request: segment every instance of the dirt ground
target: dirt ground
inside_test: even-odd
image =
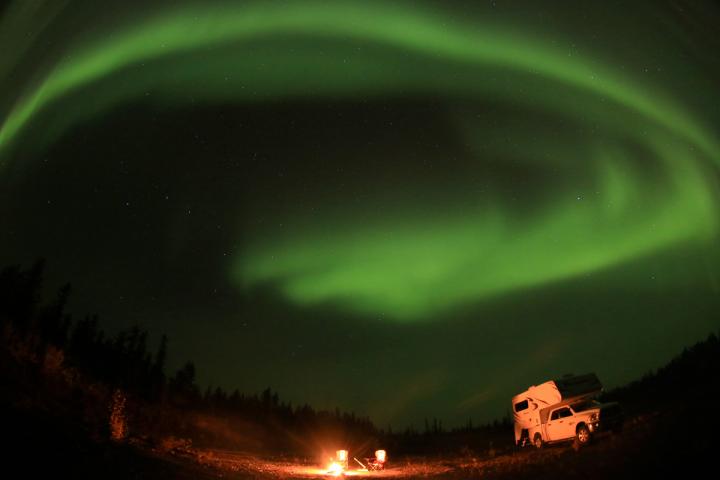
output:
[[[390,451],[387,469],[380,471],[363,471],[359,465],[352,466],[339,477],[392,478],[445,478],[449,479],[528,478],[536,479],[553,478],[633,478],[642,477],[652,472],[668,474],[679,466],[685,454],[669,458],[667,453],[657,446],[658,435],[663,433],[656,418],[637,418],[630,422],[621,434],[607,434],[594,439],[590,445],[578,448],[570,442],[547,446],[539,450],[532,447],[511,450],[497,454],[486,452],[475,454],[466,451],[464,455],[437,457],[409,457],[393,458]],[[238,479],[276,479],[285,478],[308,479],[329,479],[334,477],[328,470],[328,465],[301,458],[264,458],[241,452],[217,450],[199,450],[178,455],[186,461],[201,465],[210,476]]]

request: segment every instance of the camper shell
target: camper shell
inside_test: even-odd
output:
[[[542,443],[566,440],[577,438],[582,443],[588,442],[590,434],[599,431],[601,425],[600,418],[603,417],[603,426],[616,430],[622,422],[619,404],[600,404],[594,400],[602,393],[603,387],[595,373],[581,375],[570,375],[533,386],[512,398],[515,441],[517,445],[525,445],[531,442],[539,447]]]

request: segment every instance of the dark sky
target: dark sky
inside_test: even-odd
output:
[[[76,317],[96,311],[108,332],[140,324],[158,341],[161,333],[169,334],[172,368],[190,358],[197,364],[200,384],[254,392],[269,386],[292,402],[357,411],[384,426],[420,425],[424,417],[439,417],[449,426],[503,416],[511,396],[533,384],[568,373],[596,372],[608,387],[619,385],[667,361],[676,351],[720,328],[719,170],[720,78],[718,27],[720,8],[711,1],[565,2],[442,2],[399,4],[364,2],[156,2],[154,8],[123,1],[21,1],[4,5],[0,13],[0,63],[0,264],[29,263],[41,256],[48,259],[48,290],[70,280],[74,288],[70,308]]]

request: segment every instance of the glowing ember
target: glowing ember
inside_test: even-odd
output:
[[[346,450],[338,450],[336,453],[337,461],[342,462],[347,462],[348,458],[348,451]]]
[[[333,462],[328,466],[327,473],[333,476],[339,476],[343,474],[344,467],[339,463],[337,462]]]

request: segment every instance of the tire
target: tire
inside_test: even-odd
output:
[[[543,444],[543,442],[542,437],[540,433],[536,433],[533,439],[533,445],[538,449],[542,448]]]
[[[591,435],[589,430],[585,424],[578,426],[576,433],[576,440],[579,446],[587,445],[590,441]]]

